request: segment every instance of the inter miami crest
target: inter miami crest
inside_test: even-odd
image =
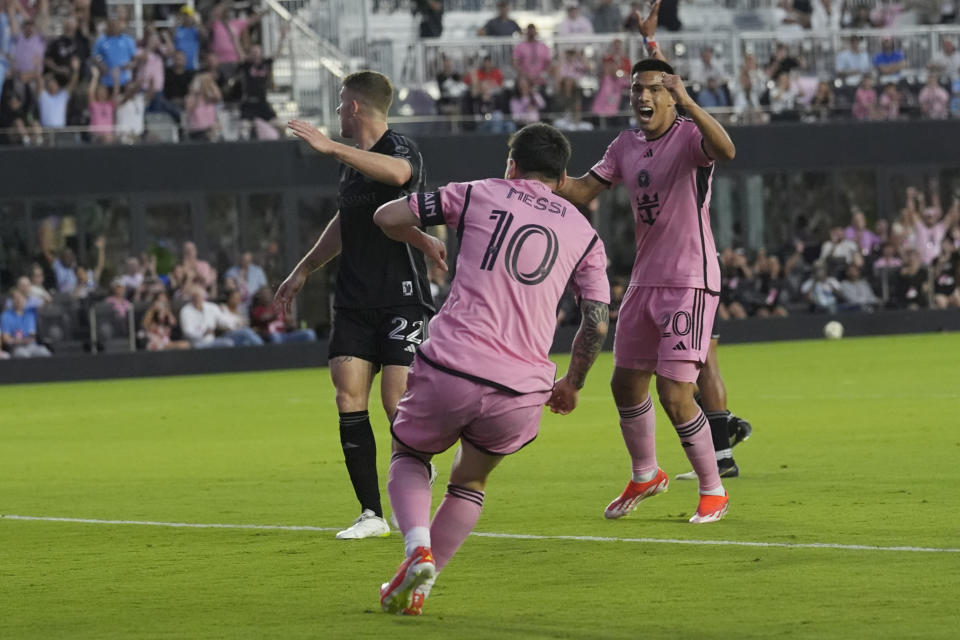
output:
[[[638,198],[636,205],[639,220],[651,226],[655,223],[660,213],[659,193],[655,192],[652,197],[648,194],[644,193],[641,198]]]
[[[650,176],[647,170],[643,169],[638,174],[637,180],[639,188],[647,188],[650,184]]]

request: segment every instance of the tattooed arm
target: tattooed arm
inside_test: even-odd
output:
[[[583,300],[580,305],[582,318],[581,324],[573,343],[570,364],[566,375],[557,381],[550,399],[547,404],[554,413],[568,414],[577,406],[579,390],[584,386],[586,375],[600,351],[605,341],[608,329],[609,309],[607,304],[591,300]]]

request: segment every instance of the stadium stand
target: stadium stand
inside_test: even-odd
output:
[[[442,133],[505,134],[535,116],[572,131],[628,127],[630,117],[623,96],[630,63],[640,55],[642,40],[632,29],[647,4],[599,0],[579,3],[579,17],[567,4],[550,0],[446,0],[438,37],[424,37],[423,20],[437,21],[426,4],[401,0],[275,0],[172,6],[141,3],[139,12],[109,4],[109,16],[78,13],[70,3],[42,0],[29,7],[13,0],[4,3],[0,29],[0,66],[5,72],[0,108],[1,137],[10,146],[260,139],[277,139],[282,120],[295,114],[327,127],[333,123],[340,79],[351,70],[369,66],[393,76],[399,88],[391,123],[422,136]],[[781,122],[950,119],[960,117],[960,25],[923,4],[873,0],[793,2],[766,0],[691,0],[664,6],[658,38],[695,96],[728,124],[773,126]],[[725,288],[721,316],[732,319],[825,312],[960,307],[959,178],[952,169],[931,181],[916,174],[897,186],[892,212],[879,213],[856,180],[819,184],[791,175],[734,177],[735,187],[717,179],[713,202],[728,210],[762,196],[769,208],[785,211],[760,238],[738,219],[718,231]],[[165,205],[125,214],[97,204],[95,213],[35,205],[26,212],[4,202],[0,282],[6,290],[39,265],[49,300],[34,303],[40,341],[57,353],[144,350],[148,342],[142,318],[161,290],[169,297],[174,319],[184,303],[183,288],[198,278],[176,258],[190,214]],[[618,246],[629,234],[629,204],[611,193],[602,225],[615,279],[629,272],[629,247]],[[270,229],[252,258],[265,267],[269,287],[285,272],[276,203],[264,205],[263,219]],[[218,246],[218,240],[207,243],[215,277],[239,260],[238,244]],[[542,69],[522,80],[523,48],[546,52]],[[108,265],[95,259],[94,235],[111,228]],[[204,283],[213,299],[221,300],[238,282],[219,277]],[[107,298],[114,278],[126,276],[123,311]],[[325,327],[313,312],[286,321],[285,330],[296,329],[307,316],[322,336]],[[131,233],[149,252],[131,257]],[[577,323],[575,308],[562,310],[564,323]],[[168,340],[180,344],[179,328],[170,325]],[[43,50],[40,67],[28,53]],[[246,306],[255,292],[240,292]],[[129,75],[112,69],[129,64]],[[30,224],[43,236],[33,241]]]
[[[341,78],[352,69],[372,68],[390,75],[400,89],[395,111],[399,121],[437,123],[458,131],[497,132],[514,127],[510,101],[517,91],[514,58],[530,24],[550,54],[550,66],[530,98],[545,103],[538,116],[569,129],[618,126],[630,113],[607,94],[622,81],[620,60],[634,61],[641,55],[642,39],[631,30],[633,11],[646,12],[646,2],[580,1],[577,27],[566,27],[571,3],[537,0],[497,3],[490,0],[445,0],[439,37],[421,37],[423,20],[437,20],[426,2],[364,0],[264,0],[262,4],[228,0],[191,6],[139,3],[133,16],[125,5],[109,5],[109,16],[80,14],[68,2],[43,0],[29,6],[9,0],[0,21],[0,56],[4,61],[3,91],[0,100],[0,138],[8,144],[58,145],[147,141],[273,139],[282,136],[282,123],[294,115],[331,127]],[[836,118],[881,119],[960,117],[960,29],[953,14],[942,14],[930,3],[848,1],[692,0],[664,4],[659,41],[695,96],[731,124]],[[484,71],[498,70],[503,79],[493,84],[483,81]]]

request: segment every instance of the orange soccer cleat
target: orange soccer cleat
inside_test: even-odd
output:
[[[728,493],[724,493],[724,496],[704,495],[700,495],[700,498],[696,514],[690,518],[689,522],[697,524],[715,522],[723,518],[728,509],[729,501]]]
[[[630,481],[620,496],[611,502],[605,509],[604,516],[609,519],[614,519],[622,517],[634,510],[641,501],[647,498],[667,491],[669,479],[665,472],[658,467],[656,475],[650,480],[646,482],[636,482]]]
[[[382,586],[380,592],[381,609],[387,613],[402,614],[409,610],[414,611],[415,591],[428,582],[432,582],[436,575],[436,567],[430,548],[421,546],[416,548],[412,554],[400,565],[392,581]],[[426,595],[420,595],[419,600],[419,607],[421,608]],[[419,615],[419,609],[416,613],[410,615]]]

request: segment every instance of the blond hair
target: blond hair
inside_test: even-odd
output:
[[[394,90],[393,84],[388,77],[375,71],[365,70],[350,74],[343,80],[343,87],[357,94],[359,101],[386,116],[392,103]]]

